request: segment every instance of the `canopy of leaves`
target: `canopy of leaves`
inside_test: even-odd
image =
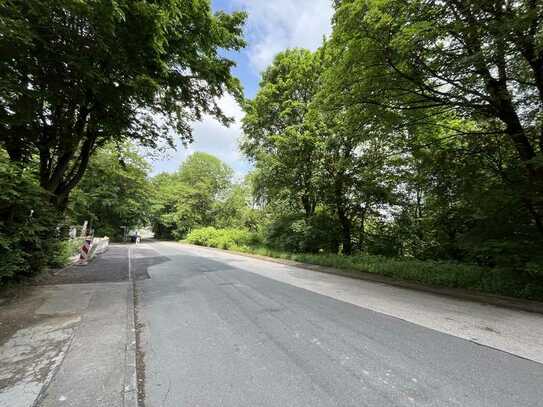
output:
[[[244,137],[241,142],[241,146],[246,155],[254,161],[258,170],[258,179],[260,183],[260,190],[271,198],[286,197],[291,198],[292,205],[297,206],[301,205],[309,216],[315,211],[317,191],[314,182],[314,164],[316,157],[316,135],[308,131],[304,121],[312,99],[317,89],[320,69],[319,56],[306,50],[292,49],[277,55],[272,65],[263,73],[259,91],[254,100],[246,102],[244,106],[246,114],[243,120]]]
[[[537,1],[487,1],[475,0],[441,1],[344,0],[337,2],[332,43],[337,56],[336,62],[328,74],[328,81],[334,91],[328,94],[330,104],[338,93],[342,96],[341,106],[359,106],[363,109],[372,109],[377,106],[383,114],[396,115],[397,125],[407,127],[423,123],[437,124],[435,116],[453,113],[458,118],[478,121],[478,127],[452,126],[458,136],[469,134],[480,139],[484,145],[490,136],[501,134],[504,141],[510,144],[516,153],[506,165],[514,171],[520,166],[526,175],[515,180],[515,187],[522,196],[522,204],[543,235],[543,129],[542,124],[543,100],[543,5]]]
[[[68,194],[82,178],[92,153],[112,140],[130,139],[146,146],[174,145],[174,133],[187,142],[192,139],[190,123],[209,113],[225,123],[230,122],[216,103],[225,92],[240,96],[239,82],[229,74],[234,62],[222,56],[219,50],[236,50],[243,46],[242,27],[245,17],[243,13],[212,13],[209,0],[164,0],[158,1],[114,0],[7,0],[0,3],[0,133],[0,143],[8,152],[12,160],[25,163],[37,156],[39,160],[40,184],[58,197],[59,204],[65,205]]]
[[[129,144],[109,145],[97,151],[91,160],[89,167],[82,181],[73,192],[70,207],[71,220],[80,225],[87,220],[97,236],[108,236],[119,240],[123,235],[123,225],[130,229],[147,225],[149,221],[150,199],[151,188],[147,177],[150,165],[140,156],[135,148]]]
[[[158,238],[169,238],[184,239],[192,229],[211,226],[255,228],[257,221],[249,204],[250,198],[247,186],[232,184],[233,170],[215,157],[206,153],[197,152],[191,155],[174,174],[160,174],[153,178],[152,183],[154,189],[152,203],[153,227],[155,234]]]

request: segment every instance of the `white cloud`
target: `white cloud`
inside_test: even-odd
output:
[[[154,165],[154,174],[161,172],[172,172],[176,171],[184,160],[194,152],[205,152],[214,155],[233,168],[238,176],[245,174],[248,168],[248,163],[241,154],[238,147],[238,139],[241,133],[241,121],[243,114],[242,109],[232,96],[228,95],[219,100],[219,105],[227,115],[235,120],[229,127],[226,127],[212,117],[208,116],[204,117],[201,122],[197,122],[193,124],[193,128],[194,142],[185,148],[180,142],[177,146],[177,151],[167,158],[162,160]]]
[[[247,11],[249,16],[247,21],[246,34],[249,45],[246,51],[252,64],[259,72],[263,70],[270,64],[277,53],[287,48],[300,47],[316,50],[322,43],[323,36],[329,35],[331,31],[331,20],[333,13],[332,0],[233,0],[234,5]]]
[[[253,69],[260,73],[273,61],[276,54],[288,48],[300,47],[315,50],[322,44],[322,39],[331,32],[331,20],[333,12],[331,0],[230,0],[234,8],[247,11],[249,15],[245,32],[248,45],[242,52],[246,54]],[[194,143],[187,148],[179,144],[176,152],[170,157],[154,164],[154,173],[176,171],[182,162],[193,152],[202,151],[215,155],[233,168],[239,177],[247,173],[250,166],[238,150],[238,139],[241,134],[241,120],[243,113],[240,107],[231,96],[225,96],[220,103],[226,114],[236,120],[228,129],[211,117],[206,117],[200,122],[194,123]]]

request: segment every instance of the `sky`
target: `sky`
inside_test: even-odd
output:
[[[331,33],[332,0],[211,0],[214,11],[223,10],[229,12],[243,10],[249,13],[245,28],[245,37],[248,44],[242,51],[228,54],[229,58],[235,61],[237,65],[232,74],[241,80],[246,97],[253,98],[257,92],[261,74],[272,61],[277,53],[289,48],[301,47],[315,50],[322,44],[323,38]],[[198,151],[206,152],[216,156],[232,167],[239,178],[250,170],[250,164],[240,153],[238,147],[238,139],[241,134],[241,120],[243,116],[242,110],[231,96],[226,96],[218,102],[228,115],[234,118],[235,122],[228,127],[223,126],[211,117],[206,117],[200,122],[193,123],[194,141],[187,149],[179,144],[176,151],[169,152],[166,156],[152,162],[153,175],[162,172],[174,172],[189,155]]]

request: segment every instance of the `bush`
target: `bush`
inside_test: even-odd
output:
[[[71,257],[78,253],[82,245],[83,245],[84,239],[80,238],[64,240],[58,242],[57,249],[54,253],[52,253],[48,262],[48,266],[55,268],[59,268],[63,267],[67,265]]]
[[[224,249],[228,249],[246,246],[257,243],[257,239],[256,235],[246,230],[230,228],[226,229],[217,229],[213,227],[205,227],[207,228],[194,229],[187,236],[186,241],[193,244]]]
[[[0,150],[0,184],[2,188],[0,196],[0,266],[0,283],[30,275],[37,272],[47,265],[53,254],[58,253],[60,244],[58,227],[61,218],[57,211],[51,207],[49,196],[45,191],[40,188],[34,173],[30,170],[22,168],[10,162],[5,156],[4,152]]]
[[[317,213],[309,218],[305,218],[298,215],[282,217],[269,224],[266,235],[266,242],[269,246],[279,248],[277,249],[298,253],[316,253],[321,251],[330,252],[337,252],[339,245],[339,232],[337,224],[332,218],[325,213]]]

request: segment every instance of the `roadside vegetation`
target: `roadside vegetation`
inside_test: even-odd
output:
[[[543,301],[543,283],[539,269],[534,269],[533,274],[527,273],[520,278],[517,272],[508,268],[499,268],[484,267],[474,264],[458,263],[449,261],[429,260],[421,260],[410,258],[396,258],[374,255],[365,255],[361,254],[348,256],[330,253],[298,253],[278,250],[262,243],[256,235],[244,230],[221,230],[211,227],[193,230],[183,242],[203,246],[243,253],[295,261],[302,263],[329,267],[350,273],[356,277],[357,273],[370,273],[408,282],[414,282],[434,287],[447,288],[460,288],[479,292],[527,299],[539,301]]]
[[[192,244],[222,249],[239,251],[249,247],[249,246],[258,242],[258,237],[246,230],[242,229],[217,229],[213,227],[208,227],[204,228],[191,230],[186,239],[187,242]]]
[[[9,0],[0,2],[0,149],[0,283],[34,274],[45,267],[61,263],[70,225],[85,218],[100,233],[118,236],[122,225],[143,221],[148,213],[141,207],[148,201],[140,199],[146,194],[146,168],[129,144],[157,153],[180,142],[189,143],[192,139],[191,124],[206,114],[228,125],[231,120],[218,106],[217,101],[226,93],[241,98],[241,84],[230,74],[234,62],[223,56],[226,51],[237,51],[245,45],[242,33],[245,13],[212,13],[210,1],[192,1],[170,0],[151,2],[127,0],[50,0]]]
[[[247,198],[247,207],[255,209],[257,223],[245,229],[253,234],[252,244],[237,245],[226,231],[198,228],[210,226],[223,228],[211,219],[206,225],[198,224],[186,238],[189,242],[277,256],[347,269],[365,271],[432,285],[465,288],[520,297],[541,299],[543,278],[543,136],[541,121],[543,109],[543,86],[539,86],[543,64],[541,36],[541,8],[527,1],[502,8],[501,3],[465,2],[438,3],[350,0],[337,3],[332,36],[315,52],[302,49],[289,49],[277,55],[273,63],[263,72],[257,97],[245,101],[241,150],[255,166],[243,185],[252,192]],[[218,205],[223,197],[216,195]]]
[[[0,253],[5,259],[0,277],[32,273],[50,262],[69,223],[90,220],[97,233],[120,239],[123,226],[150,225],[158,239],[186,240],[200,245],[269,255],[446,287],[456,287],[542,300],[543,270],[543,11],[537,2],[412,2],[353,0],[336,1],[333,31],[317,50],[291,49],[280,52],[262,74],[259,91],[252,100],[243,99],[239,82],[229,74],[233,64],[218,49],[240,50],[244,13],[211,15],[209,1],[165,1],[157,5],[122,0],[114,11],[110,2],[33,1],[2,3],[0,24],[16,27],[0,37],[0,47],[11,55],[0,62],[3,87],[0,91],[1,148]],[[175,133],[189,144],[192,122],[209,113],[227,125],[230,121],[216,103],[226,92],[236,96],[244,110],[239,149],[252,164],[252,171],[243,179],[218,158],[203,152],[192,153],[175,172],[151,176],[141,151],[153,154],[175,144]]]

